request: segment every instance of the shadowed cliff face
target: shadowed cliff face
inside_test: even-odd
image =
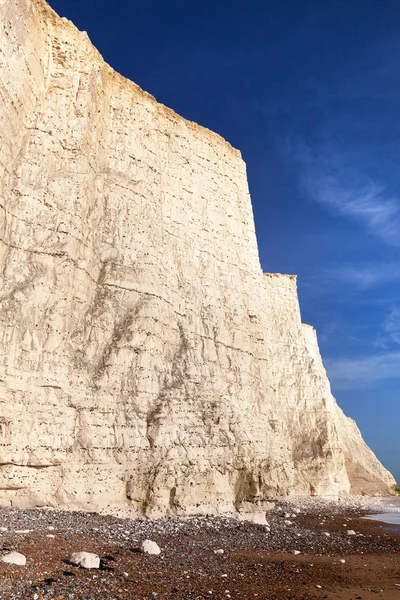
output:
[[[105,64],[85,34],[57,15],[41,0],[0,0],[0,268],[0,433],[0,501],[17,506],[57,505],[102,507],[108,504],[127,504],[149,515],[231,511],[260,506],[268,499],[291,494],[377,493],[385,491],[394,481],[363,442],[354,423],[343,416],[331,394],[313,329],[301,324],[294,276],[261,274],[245,168],[239,153],[219,136],[179,117]]]

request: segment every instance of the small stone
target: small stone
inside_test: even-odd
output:
[[[224,554],[224,550],[222,549],[216,549],[218,550],[214,550],[214,554]]]
[[[321,589],[322,589],[322,586],[320,585],[316,585],[316,588]]]
[[[295,549],[292,553],[295,555],[297,555],[301,553],[300,551],[296,550]]]
[[[229,576],[226,574],[222,574],[221,576],[222,578],[226,578]]]
[[[292,521],[286,519],[284,522],[286,525],[291,525],[293,524]]]
[[[8,531],[8,528],[6,527],[0,527],[0,532],[4,532]]]
[[[15,533],[18,534],[27,534],[32,532],[32,530],[27,529],[24,529],[20,530],[15,530]]]
[[[330,537],[330,533],[328,532],[324,532],[324,535],[328,537]]]
[[[159,555],[161,552],[161,550],[157,543],[151,540],[146,539],[142,544],[141,548],[143,553],[153,555]]]
[[[340,563],[344,564],[346,562],[345,559],[340,559]]]
[[[356,535],[356,532],[353,530],[347,530],[347,534],[350,535]]]
[[[26,558],[23,554],[16,552],[11,552],[7,554],[2,556],[0,560],[4,563],[17,565],[21,566],[25,566],[26,564]]]
[[[50,531],[54,531],[55,530],[54,526],[48,526],[48,530]]]
[[[84,552],[77,552],[72,554],[69,560],[70,563],[76,566],[80,566],[86,569],[98,569],[100,566],[100,559],[98,555],[92,553]]]
[[[54,539],[56,536],[53,534],[47,534],[46,537],[52,539]]]

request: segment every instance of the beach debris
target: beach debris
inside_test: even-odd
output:
[[[18,552],[14,551],[9,553],[2,556],[0,560],[4,563],[22,566],[26,566],[26,557],[22,554]]]
[[[100,566],[100,557],[94,553],[82,552],[78,552],[71,554],[69,561],[72,565],[78,566],[82,567],[86,569],[98,569]]]
[[[153,555],[159,555],[161,552],[161,550],[157,543],[151,540],[147,539],[142,543],[141,548],[143,553]]]

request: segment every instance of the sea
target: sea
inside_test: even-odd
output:
[[[377,505],[377,512],[373,514],[366,516],[367,519],[381,521],[389,524],[396,525],[400,525],[400,496],[392,498],[379,500],[379,508]]]

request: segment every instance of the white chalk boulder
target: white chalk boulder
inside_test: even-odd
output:
[[[2,556],[0,560],[4,563],[22,566],[26,566],[26,557],[22,554],[18,552],[14,551]]]
[[[159,555],[161,552],[161,550],[157,543],[151,540],[146,539],[142,544],[141,548],[143,553],[153,555]]]
[[[100,560],[99,556],[93,553],[83,552],[76,552],[71,555],[69,561],[73,565],[80,566],[86,569],[98,569],[100,566]]]

